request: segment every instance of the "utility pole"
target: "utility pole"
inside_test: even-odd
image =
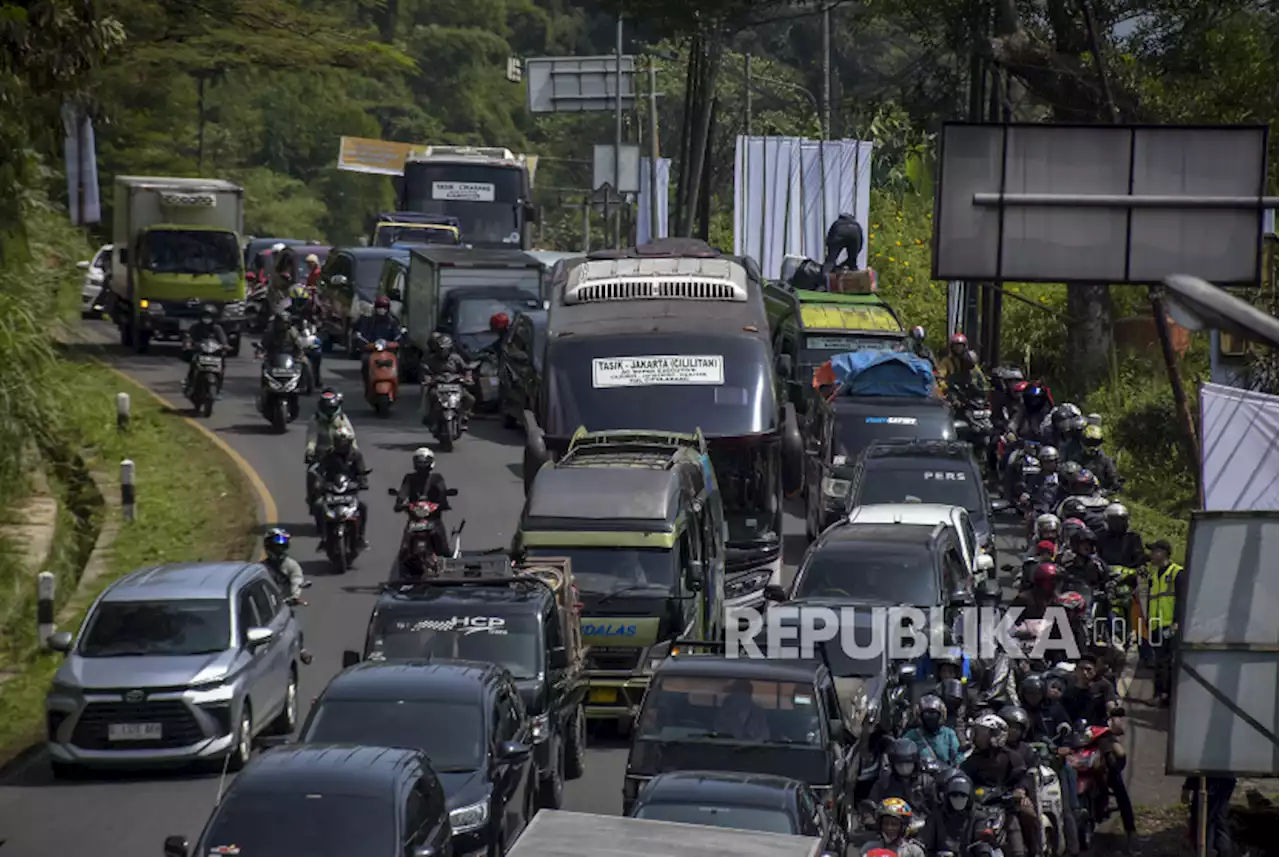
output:
[[[745,135],[749,138],[752,134],[752,57],[750,53],[744,55],[745,97],[745,112],[744,123]]]
[[[831,119],[831,54],[832,50],[831,39],[831,15],[829,6],[823,9],[822,22],[822,80],[821,91],[822,101],[821,122],[823,139],[830,139]]]
[[[659,228],[659,211],[657,190],[658,174],[658,162],[660,151],[660,140],[658,123],[657,94],[656,90],[657,76],[656,58],[651,56],[649,63],[649,120],[651,139],[651,148],[649,168],[649,190],[650,242],[657,240]]]
[[[621,156],[620,155],[623,138],[623,96],[622,91],[623,19],[620,13],[616,23],[615,108],[614,192],[621,193],[617,189],[621,186],[620,175]],[[615,247],[621,247],[621,210],[620,205],[614,228]],[[608,228],[608,203],[606,199],[606,228]]]
[[[200,176],[204,176],[205,130],[205,74],[201,72],[197,78],[198,96],[198,172]]]

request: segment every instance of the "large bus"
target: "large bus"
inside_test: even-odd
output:
[[[776,396],[773,356],[758,267],[751,259],[723,255],[701,242],[665,241],[639,248],[599,252],[559,263],[552,289],[537,413],[526,411],[525,490],[542,461],[560,456],[579,427],[592,431],[629,430],[704,433],[722,496],[726,522],[725,601],[733,606],[759,603],[766,584],[779,582],[783,543],[783,495],[801,487],[803,452],[794,407]]]
[[[399,207],[401,211],[445,215],[457,218],[463,244],[485,249],[531,249],[531,225],[536,221],[536,210],[531,202],[531,180],[528,162],[505,148],[481,147],[434,146],[427,148],[423,154],[411,154],[405,162]]]

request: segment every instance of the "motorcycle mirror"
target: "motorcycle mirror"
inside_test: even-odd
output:
[[[392,488],[388,488],[387,491],[388,496],[398,497],[398,493],[397,489]]]
[[[1122,706],[1118,706],[1111,710],[1111,717],[1121,718],[1126,716],[1126,711]]]
[[[300,587],[304,589],[312,587],[313,581],[309,580],[304,580]]]
[[[451,488],[446,490],[446,496],[451,497],[458,496],[458,489]]]
[[[1065,723],[1059,723],[1056,731],[1058,736],[1063,737],[1068,737],[1072,732],[1070,725],[1064,722]]]

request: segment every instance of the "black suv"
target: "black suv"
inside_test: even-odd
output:
[[[976,547],[983,550],[996,559],[992,513],[1007,508],[1008,503],[1002,500],[994,501],[989,497],[979,463],[972,454],[972,445],[961,442],[914,440],[882,440],[870,444],[852,466],[846,515],[854,506],[903,502],[915,497],[921,503],[960,506],[966,510],[978,543]],[[970,554],[977,554],[971,545]]]
[[[238,775],[213,812],[194,851],[183,836],[169,836],[164,843],[165,857],[180,857],[228,854],[307,855],[311,857],[345,857],[356,854],[384,857],[445,857],[450,854],[450,819],[442,786],[426,756],[418,750],[341,744],[316,744],[277,749],[257,757]]]
[[[507,670],[515,681],[532,724],[531,738],[539,777],[539,802],[542,807],[559,808],[563,801],[564,781],[581,777],[585,767],[586,729],[582,704],[587,689],[577,613],[563,609],[555,577],[538,576],[557,567],[554,560],[540,560],[525,566],[513,566],[508,555],[489,553],[442,560],[441,576],[411,583],[394,582],[383,585],[370,617],[363,659],[371,661],[444,657],[496,663]],[[361,661],[359,652],[344,652],[344,669]],[[567,577],[567,561],[559,566],[561,582]]]
[[[710,770],[746,772],[787,777],[810,785],[832,818],[847,831],[857,827],[853,788],[856,737],[842,712],[833,678],[825,665],[811,661],[750,659],[707,654],[674,654],[661,663],[656,670],[640,711],[627,763],[623,792],[624,812],[630,813],[642,787],[656,775],[673,771]]]
[[[317,700],[299,734],[302,743],[390,744],[421,749],[430,759],[442,784],[449,812],[453,852],[460,855],[486,854],[497,857],[521,834],[536,810],[536,772],[532,762],[533,727],[511,674],[497,664],[455,660],[403,661],[358,664],[335,676]]]

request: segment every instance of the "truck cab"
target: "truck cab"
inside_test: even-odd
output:
[[[723,631],[725,519],[705,440],[699,435],[678,435],[655,432],[577,432],[561,460],[544,464],[532,482],[512,551],[529,564],[563,556],[572,562],[583,608],[582,632],[587,651],[588,692],[585,711],[588,720],[615,721],[624,732],[630,728],[654,665],[664,659],[675,637],[719,638]]]

